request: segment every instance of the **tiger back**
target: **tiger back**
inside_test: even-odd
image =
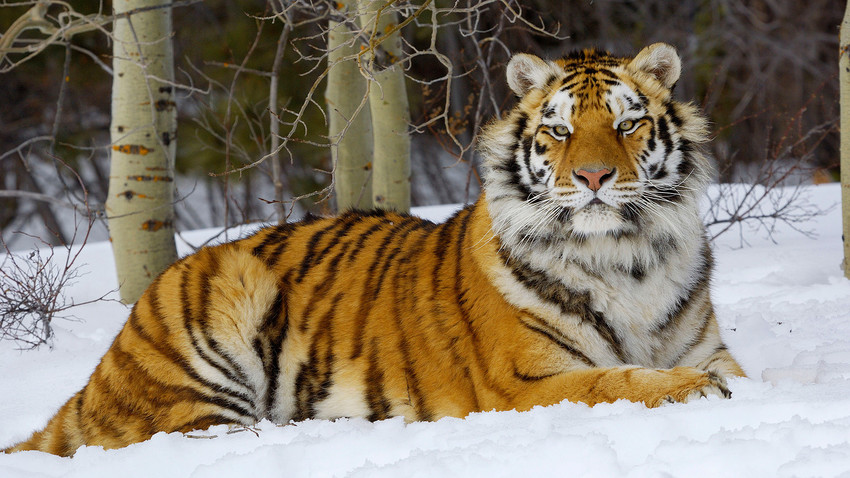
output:
[[[680,72],[680,60],[672,47],[655,43],[629,59],[588,50],[551,63],[530,55],[515,55],[507,67],[508,83],[520,100],[510,113],[486,126],[479,147],[484,159],[484,194],[441,225],[393,212],[350,211],[333,218],[317,218],[265,228],[242,240],[203,249],[171,266],[148,287],[84,388],[71,398],[41,432],[4,451],[39,450],[70,456],[82,444],[114,448],[145,440],[157,432],[186,432],[219,424],[252,425],[264,418],[280,423],[311,418],[364,417],[374,421],[399,415],[410,421],[464,416],[477,411],[523,409],[569,401],[591,404],[626,399],[652,406],[709,395],[730,396],[724,377],[745,375],[721,341],[710,298],[711,254],[696,206],[710,171],[697,145],[705,140],[705,121],[692,106],[674,101],[669,93]]]

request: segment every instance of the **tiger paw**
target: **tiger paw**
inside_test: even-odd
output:
[[[705,397],[716,396],[727,399],[731,397],[731,392],[724,377],[714,372],[707,372],[688,367],[678,367],[668,371],[672,390],[668,390],[666,394],[657,399],[646,402],[648,406],[652,408],[669,403],[685,403]]]

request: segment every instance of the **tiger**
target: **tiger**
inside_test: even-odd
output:
[[[144,441],[159,432],[188,432],[216,425],[251,427],[264,418],[280,425],[310,419],[363,418],[374,421],[400,416],[407,422],[466,416],[474,412],[525,410],[567,401],[591,406],[623,399],[653,407],[711,396],[731,398],[726,378],[747,376],[723,343],[710,296],[712,253],[697,205],[711,178],[711,164],[701,148],[708,138],[707,121],[693,104],[675,100],[671,92],[681,73],[681,60],[674,46],[657,42],[626,58],[589,48],[552,61],[522,52],[511,57],[506,68],[506,82],[517,98],[515,106],[483,127],[478,145],[484,184],[479,198],[441,224],[391,211],[346,211],[335,217],[307,217],[303,221],[269,226],[235,242],[206,247],[174,263],[150,284],[84,387],[66,402],[42,430],[4,452],[36,450],[69,457],[82,445],[117,448]]]

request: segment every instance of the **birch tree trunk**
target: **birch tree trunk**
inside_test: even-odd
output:
[[[839,46],[840,116],[840,172],[841,178],[844,258],[844,275],[850,280],[850,50],[850,2],[847,2],[842,24],[840,29]]]
[[[354,35],[345,25],[330,21],[328,32],[329,70],[326,96],[329,120],[329,139],[336,144],[331,147],[334,169],[334,187],[338,212],[353,208],[372,209],[372,122],[368,103],[360,106],[366,96],[366,80],[360,73],[357,63],[352,60],[341,62],[341,58],[358,53],[357,44],[348,44]],[[345,9],[356,8],[356,0],[344,0],[339,2]]]
[[[284,56],[285,48],[288,41],[288,36],[291,29],[291,23],[287,15],[277,44],[275,57],[272,68],[269,88],[270,154],[270,158],[274,191],[274,208],[278,223],[282,224],[287,221],[283,199],[284,189],[283,185],[280,154],[278,150],[280,146],[280,126],[278,102],[278,93],[280,77],[280,72]]]
[[[171,34],[171,7],[156,8],[124,16],[120,14],[136,9],[170,4],[171,0],[113,0],[113,7],[116,18],[113,30],[113,76],[111,133],[112,151],[108,195],[106,210],[120,288],[121,300],[126,303],[135,302],[155,277],[177,258],[173,227],[173,182],[176,124],[176,108],[172,86],[160,80],[173,82],[173,58]]]
[[[372,187],[373,205],[378,208],[408,212],[410,207],[410,136],[408,130],[410,116],[402,66],[394,61],[401,56],[401,42],[398,32],[394,32],[379,45],[386,54],[386,58],[381,61],[385,64],[379,66],[367,55],[363,56],[362,66],[373,65],[373,81],[369,88],[369,103],[372,120],[374,157],[373,162]],[[375,41],[382,39],[383,35],[397,23],[395,13],[382,11],[382,7],[387,4],[381,0],[358,0],[361,12],[361,24],[368,35],[375,32],[373,37]]]

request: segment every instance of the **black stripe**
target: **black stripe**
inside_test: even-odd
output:
[[[375,286],[374,292],[372,296],[373,301],[378,298],[382,287],[387,276],[387,272],[393,264],[393,259],[407,248],[406,240],[410,233],[426,227],[425,225],[412,218],[407,221],[404,229],[400,231],[396,237],[397,241],[395,246],[392,251],[387,255],[380,273],[378,273],[378,282]],[[376,269],[368,269],[373,272]]]
[[[313,377],[317,375],[315,368],[314,358],[310,356],[307,362],[301,364],[297,375],[294,382],[295,390],[294,394],[296,403],[295,410],[292,415],[291,420],[296,421],[301,421],[312,418],[314,414],[312,407],[308,406],[307,397],[307,389],[313,381]]]
[[[578,81],[573,83],[568,84],[564,83],[566,84],[558,91],[564,92],[568,92],[583,83],[584,82]],[[572,98],[574,94],[570,93],[570,98]]]
[[[649,104],[649,100],[648,98],[642,91],[639,87],[635,86],[634,90],[637,95],[640,102],[642,106],[647,107]]]
[[[300,265],[298,274],[295,280],[296,283],[301,283],[311,267],[317,264],[321,258],[316,252],[320,242],[324,235],[328,233],[335,228],[340,227],[344,230],[346,229],[346,223],[337,220],[331,221],[329,225],[321,228],[314,232],[307,242],[307,248]],[[335,244],[333,240],[329,242],[332,247]]]
[[[441,296],[444,288],[443,284],[443,278],[449,279],[455,272],[450,269],[452,265],[446,263],[447,252],[450,245],[450,239],[457,228],[464,226],[464,219],[472,215],[476,205],[472,204],[456,213],[440,227],[433,255],[436,259],[434,268],[431,275],[432,280],[430,289],[431,293],[428,303],[430,304],[430,316],[435,319],[435,324],[450,344],[446,347],[450,352],[454,363],[457,368],[463,371],[463,375],[469,387],[469,393],[473,400],[473,410],[480,410],[479,400],[469,365],[469,361],[461,357],[452,345],[458,340],[458,332],[455,327],[447,328],[445,323],[448,312],[443,308]]]
[[[587,322],[591,324],[600,336],[610,344],[618,359],[625,363],[627,362],[621,341],[605,317],[601,312],[595,311],[588,306],[583,310],[584,314],[580,316],[583,322]]]
[[[666,315],[663,321],[656,325],[654,329],[654,334],[659,334],[664,333],[667,329],[677,327],[686,314],[686,310],[690,308],[695,297],[699,293],[708,290],[710,282],[710,272],[713,266],[710,250],[706,243],[703,246],[703,260],[695,274],[697,279],[689,288],[680,291],[679,298]]]
[[[486,381],[489,388],[503,396],[508,396],[508,393],[493,380],[488,373],[490,369],[484,358],[481,341],[473,325],[469,310],[467,306],[469,290],[463,283],[464,274],[462,268],[462,261],[469,255],[465,243],[473,210],[469,211],[462,219],[457,230],[457,235],[455,257],[454,283],[453,288],[457,309],[472,346],[472,351],[476,364]]]
[[[282,314],[284,298],[281,290],[278,290],[272,305],[264,316],[260,326],[260,331],[263,332],[279,323]]]
[[[441,279],[444,275],[440,272],[444,265],[449,245],[449,239],[458,225],[461,221],[460,217],[471,213],[474,208],[475,204],[471,204],[459,210],[442,224],[438,226],[436,244],[432,255],[435,259],[434,267],[431,276],[430,298],[429,300],[431,304],[435,304],[437,296],[441,288]],[[432,316],[439,317],[442,313],[436,312]]]
[[[658,133],[658,137],[663,144],[665,148],[665,153],[668,154],[673,150],[673,143],[668,124],[666,118],[663,116],[657,119]]]
[[[257,335],[252,342],[252,347],[255,353],[263,365],[264,374],[267,379],[270,378],[269,369],[270,352],[269,351],[268,342],[262,339],[260,335]],[[266,407],[269,410],[268,401],[265,401]],[[267,393],[266,400],[269,398]]]
[[[700,325],[698,330],[691,339],[684,345],[675,359],[671,361],[671,365],[675,366],[677,364],[695,347],[705,340],[707,331],[714,315],[713,309],[711,308],[710,303],[701,319]]]
[[[322,217],[313,215],[309,213],[298,223],[276,226],[281,230],[285,232],[277,235],[275,241],[270,243],[271,244],[277,242],[273,252],[265,257],[265,260],[270,269],[274,269],[277,265],[283,252],[287,245],[287,242],[289,238],[295,230],[303,226],[309,225],[323,219]]]
[[[265,257],[266,248],[273,244],[278,243],[286,239],[294,229],[294,225],[286,223],[262,230],[266,235],[261,243],[252,249],[252,254],[256,257],[268,260],[268,257]]]
[[[265,261],[270,269],[274,269],[279,261],[288,243],[288,237],[287,237],[278,241],[278,242],[273,251],[270,255],[266,256]]]
[[[562,336],[557,330],[547,330],[540,326],[536,325],[530,324],[523,320],[521,323],[527,328],[547,338],[576,359],[581,361],[591,367],[596,367],[595,363],[578,349],[567,343],[567,338]]]
[[[684,154],[682,155],[688,158],[688,159],[692,159],[690,153],[694,151],[695,147],[693,143],[687,139],[683,138],[680,138],[679,143],[678,149]]]
[[[327,246],[314,257],[310,266],[315,266],[321,263],[324,258],[332,248],[338,245],[350,231],[354,227],[368,217],[374,217],[371,215],[364,214],[357,211],[351,211],[338,219],[337,223],[340,227],[329,241]],[[299,272],[299,278],[296,279],[296,282],[302,282],[304,273],[306,274],[305,266],[302,262],[302,268]],[[348,245],[349,241],[344,244]]]
[[[563,78],[562,83],[562,85],[565,85],[561,90],[563,91],[565,89],[570,89],[566,85],[569,83],[575,78],[579,75],[579,73],[574,71],[572,72],[567,74],[567,76]]]
[[[350,242],[345,242],[339,252],[330,260],[324,276],[321,282],[325,285],[315,290],[314,295],[316,299],[326,295],[329,290],[333,288],[332,286],[336,283],[336,279],[340,277],[339,271],[342,258],[347,254],[350,247],[353,243],[349,241]]]
[[[324,219],[322,216],[314,214],[308,211],[301,220],[296,223],[298,225],[308,225],[318,221]]]
[[[371,412],[367,419],[371,421],[375,421],[389,418],[391,411],[391,405],[384,392],[384,375],[380,365],[378,346],[379,337],[372,337],[366,376],[366,399],[369,405]]]
[[[518,281],[537,294],[541,299],[559,306],[563,314],[577,315],[582,322],[591,325],[596,331],[599,336],[608,342],[618,359],[625,363],[625,355],[621,341],[602,313],[591,309],[589,292],[570,289],[558,280],[550,278],[544,271],[538,270],[510,256],[507,251],[501,250],[500,254],[506,266],[511,270],[512,274]],[[582,264],[574,263],[587,271]]]
[[[310,403],[315,405],[329,396],[329,391],[333,383],[332,379],[336,356],[334,352],[335,346],[333,331],[334,319],[337,313],[337,309],[343,294],[340,292],[335,295],[331,302],[331,306],[324,316],[318,327],[322,329],[323,336],[326,336],[325,355],[324,353],[320,379],[314,388]]]
[[[513,135],[516,143],[518,143],[525,133],[529,117],[526,113],[520,112],[516,121],[516,127],[514,130]]]
[[[609,78],[617,79],[618,77],[614,72],[609,69],[605,68],[598,68],[597,71],[602,75]]]
[[[386,225],[390,225],[387,222],[381,221],[375,223],[368,229],[360,235],[355,246],[347,260],[350,265],[356,258],[362,250],[367,240],[376,232]]]
[[[209,291],[209,277],[214,272],[205,270],[201,272],[202,276],[201,282],[206,285],[201,289],[203,296],[200,302],[204,308],[200,319],[193,313],[188,292],[188,286],[192,269],[187,264],[183,270],[180,287],[180,295],[183,308],[183,324],[193,348],[199,357],[221,373],[229,380],[245,387],[252,393],[257,392],[239,365],[235,363],[232,359],[217,346],[206,333],[207,328],[203,322],[208,315],[206,309],[209,302],[207,298]],[[196,330],[193,324],[195,322],[201,323],[201,337],[206,339],[206,345],[217,354],[219,359],[224,361],[230,368],[226,367],[212,357],[200,346],[196,337]]]
[[[185,433],[195,430],[202,429],[206,429],[212,426],[220,424],[240,424],[246,426],[254,425],[250,422],[244,423],[234,422],[234,419],[220,414],[208,414],[184,423],[178,427],[176,427],[174,431],[182,431]]]
[[[531,181],[536,184],[540,182],[539,178],[535,175],[530,163],[532,147],[534,142],[533,137],[527,137],[523,139],[522,144],[523,161],[528,175]],[[530,195],[528,200],[532,200],[537,196]]]
[[[342,258],[347,252],[352,243],[350,241],[344,243],[341,249],[331,260],[323,278],[314,285],[312,292],[303,311],[299,329],[302,333],[308,329],[313,307],[322,303],[323,299],[327,297],[329,293],[334,287],[339,277],[339,263]]]
[[[397,236],[398,242],[389,255],[387,255],[381,270],[377,275],[378,279],[372,297],[372,302],[378,298],[388,271],[391,266],[393,265],[395,257],[407,248],[406,239],[412,232],[423,228],[425,226],[418,221],[410,220],[407,224],[410,226],[401,231]]]
[[[379,270],[386,271],[390,265],[392,260],[400,251],[405,237],[415,228],[425,227],[422,222],[414,218],[407,218],[408,220],[394,224],[392,228],[386,235],[380,245],[374,249],[376,251],[373,260],[365,270],[373,272],[367,277],[360,299],[358,312],[355,317],[355,330],[363,330],[368,316],[371,311],[380,290],[385,274],[378,274],[379,264],[384,261]],[[358,358],[363,352],[363,334],[357,334],[354,338],[351,360]],[[391,254],[387,255],[385,251],[389,244],[396,241],[396,246]],[[377,287],[374,285],[377,279]]]
[[[399,340],[398,344],[404,363],[404,371],[410,405],[416,412],[418,420],[431,421],[433,418],[433,414],[425,401],[426,395],[422,393],[418,376],[410,351],[410,345],[406,337],[413,336],[405,329],[400,305],[405,298],[411,298],[411,293],[416,294],[409,287],[404,296],[399,298],[399,287],[405,284],[410,285],[410,278],[405,267],[410,268],[411,257],[420,251],[423,241],[427,238],[427,234],[423,234],[414,245],[407,247],[407,253],[398,260],[398,265],[394,271],[392,283],[392,314],[399,333]],[[412,308],[408,308],[407,313],[416,313]],[[416,325],[424,322],[420,320],[413,320]]]
[[[666,113],[670,120],[673,125],[680,129],[683,124],[683,121],[679,116],[675,108],[675,104],[671,101],[665,104]]]
[[[532,194],[527,185],[524,184],[520,175],[521,166],[517,157],[518,150],[523,144],[522,140],[528,121],[528,117],[525,113],[520,112],[515,120],[516,126],[513,132],[514,141],[511,145],[510,157],[504,159],[507,163],[504,169],[510,174],[509,183],[521,192],[523,199],[528,197]]]
[[[548,148],[547,145],[541,143],[535,140],[534,145],[535,153],[539,156],[541,156],[545,154]]]
[[[281,287],[272,306],[264,320],[261,332],[264,339],[260,357],[264,366],[265,375],[268,382],[264,402],[269,414],[273,411],[276,405],[277,393],[280,377],[280,356],[282,349],[282,345],[287,336],[288,330],[288,313],[285,299],[282,292],[283,288]],[[284,284],[288,289],[288,276],[284,280]]]
[[[690,176],[696,168],[694,161],[690,154],[680,148],[679,148],[682,152],[682,159],[677,168],[677,172],[683,180],[684,179]]]
[[[548,374],[540,376],[533,376],[525,374],[521,372],[517,369],[516,365],[514,365],[513,374],[514,377],[524,382],[533,382],[543,380],[554,376],[559,374],[556,373]]]
[[[649,138],[647,142],[647,151],[654,152],[657,146],[656,141],[657,130],[655,120],[654,118],[648,116],[647,118],[650,122],[650,131]]]
[[[343,294],[339,293],[334,298],[329,309],[318,323],[311,339],[311,345],[307,361],[301,365],[295,381],[295,389],[296,409],[292,419],[298,421],[314,418],[316,411],[315,406],[321,401],[328,397],[328,391],[332,383],[332,370],[335,359],[333,351],[334,347],[332,326],[337,306]],[[320,346],[325,347],[324,354],[320,356]]]
[[[640,282],[645,278],[646,271],[644,266],[638,262],[638,263],[633,264],[629,270],[629,274],[633,277],[632,278]]]

